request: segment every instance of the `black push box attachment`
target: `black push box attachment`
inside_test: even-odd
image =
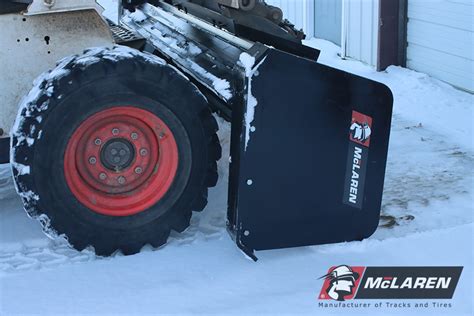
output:
[[[360,240],[369,236],[376,230],[379,220],[389,140],[393,101],[392,92],[383,84],[274,49],[269,49],[251,79],[247,81],[248,94],[254,97],[258,103],[246,102],[241,111],[234,110],[232,124],[231,164],[229,186],[228,226],[239,247],[256,260],[253,250],[260,250]]]

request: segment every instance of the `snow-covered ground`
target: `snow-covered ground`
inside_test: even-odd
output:
[[[383,82],[391,88],[395,98],[393,122],[383,204],[381,226],[371,238],[358,242],[258,252],[259,261],[255,263],[241,255],[225,230],[225,224],[230,126],[220,119],[220,138],[225,154],[219,165],[220,179],[218,185],[210,191],[208,207],[202,213],[193,215],[191,227],[183,234],[173,236],[167,245],[158,250],[145,247],[140,254],[128,257],[117,255],[111,258],[98,258],[88,251],[78,252],[69,248],[61,241],[52,241],[43,235],[38,223],[25,215],[10,178],[9,166],[0,166],[0,315],[33,314],[88,314],[99,315],[176,313],[181,314],[323,314],[396,314],[473,315],[473,243],[474,161],[473,128],[474,97],[426,75],[398,67],[390,67],[386,72],[378,73],[357,61],[344,61],[337,57],[338,48],[330,43],[312,39],[308,44],[323,49],[320,62]],[[465,266],[453,300],[450,308],[405,309],[401,308],[365,309],[327,309],[319,307],[317,298],[323,282],[317,279],[327,272],[328,267],[341,264],[360,266]]]

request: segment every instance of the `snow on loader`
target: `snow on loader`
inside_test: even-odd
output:
[[[214,112],[232,122],[227,221],[228,230],[240,249],[256,260],[255,250],[360,240],[371,235],[377,227],[380,213],[393,101],[390,90],[384,85],[317,63],[319,51],[302,45],[304,34],[283,18],[282,10],[259,0],[188,0],[124,1],[118,4],[119,16],[116,22],[101,17],[102,8],[92,0],[3,0],[0,9],[1,48],[0,53],[0,157],[1,163],[11,163],[17,190],[29,215],[39,220],[48,235],[64,235],[72,246],[79,250],[92,246],[97,254],[106,256],[118,251],[134,255],[146,244],[158,247],[166,243],[171,230],[182,232],[189,226],[193,211],[202,211],[207,204],[208,188],[215,186],[218,178],[217,163],[221,155]]]

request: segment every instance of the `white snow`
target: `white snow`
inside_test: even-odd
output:
[[[18,163],[12,163],[12,165],[17,171],[19,175],[25,175],[30,174],[30,166],[28,166]]]
[[[129,15],[132,19],[135,22],[140,23],[146,20],[147,18],[147,17],[141,10],[137,9]]]
[[[120,0],[96,0],[97,3],[105,9],[102,13],[103,16],[117,24],[119,23],[119,5],[118,1],[122,1]]]
[[[231,97],[232,99],[232,94],[230,90],[230,84],[227,80],[220,78],[219,78],[208,72],[203,68],[195,63],[190,62],[191,69],[198,73],[205,78],[209,79],[212,83],[214,90],[222,96],[228,101]]]
[[[255,57],[254,57],[249,54],[245,52],[244,52],[240,54],[239,59],[240,62],[244,68],[245,69],[246,77],[251,77],[252,75],[252,69],[255,64]]]
[[[221,119],[219,135],[225,155],[218,165],[220,177],[218,185],[209,191],[209,204],[203,212],[193,215],[190,228],[182,234],[174,234],[167,245],[157,250],[145,247],[140,254],[127,257],[117,255],[111,258],[97,258],[88,250],[78,252],[68,248],[62,239],[51,240],[44,236],[38,223],[25,215],[10,178],[10,165],[0,167],[0,315],[34,314],[53,315],[87,314],[92,315],[195,314],[275,315],[279,314],[298,315],[473,315],[473,249],[474,153],[472,139],[474,96],[458,90],[426,75],[397,67],[390,67],[386,72],[378,73],[358,62],[338,59],[336,46],[317,40],[309,43],[323,48],[321,62],[383,82],[391,88],[395,96],[394,113],[384,194],[381,226],[373,236],[365,241],[257,252],[260,261],[255,263],[245,258],[228,235],[225,228],[230,126]],[[335,309],[319,307],[317,298],[323,282],[317,279],[325,274],[330,266],[341,264],[372,266],[465,266],[453,300],[421,300],[430,304],[426,309],[403,308]],[[451,307],[433,307],[432,302],[450,303]],[[419,300],[387,301],[392,303],[407,302],[413,304]],[[33,192],[29,198],[36,198]]]
[[[247,104],[245,115],[245,145],[244,150],[246,151],[251,136],[250,135],[251,132],[255,132],[256,128],[251,125],[254,119],[255,109],[258,104],[258,100],[253,96],[252,91],[252,78],[257,71],[261,64],[265,63],[265,57],[255,68],[255,57],[252,56],[245,52],[239,56],[239,60],[241,64],[245,70],[245,74],[248,79],[248,83]]]

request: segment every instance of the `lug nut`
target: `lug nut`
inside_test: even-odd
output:
[[[114,157],[113,160],[115,163],[119,163],[120,161],[120,157]]]
[[[118,178],[118,183],[122,185],[125,184],[126,180],[125,177],[121,176]]]
[[[120,131],[119,130],[118,128],[114,128],[113,130],[112,128],[112,134],[114,135],[118,135]]]
[[[136,167],[135,169],[135,173],[137,174],[141,174],[143,171],[144,170],[140,167]]]
[[[148,154],[148,150],[144,148],[140,149],[140,155],[142,156],[146,156]]]
[[[102,139],[96,138],[94,142],[96,146],[97,144],[97,146],[101,145],[102,141],[100,140]]]
[[[111,153],[112,155],[116,155],[118,153],[116,149],[114,148],[115,149],[111,149]]]
[[[123,149],[122,148],[119,152],[120,157],[121,156],[124,156],[126,153],[127,152]]]
[[[105,180],[107,177],[108,176],[104,173],[100,173],[99,176],[100,180]]]
[[[138,139],[138,134],[134,132],[132,133],[131,134],[131,138],[134,140]]]
[[[91,156],[89,159],[89,163],[92,164],[96,164],[97,160],[95,157]]]

